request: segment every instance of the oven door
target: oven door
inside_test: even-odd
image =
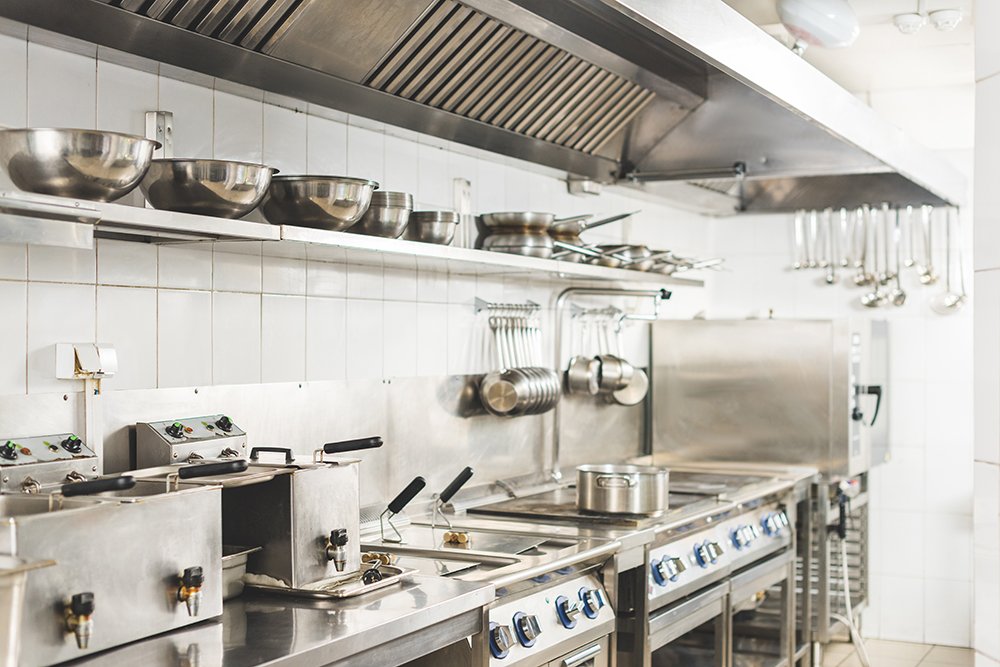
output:
[[[652,667],[727,667],[728,641],[727,622],[729,614],[729,582],[724,582],[694,595],[651,616],[649,622],[649,646]]]
[[[757,667],[777,667],[791,664],[790,657],[793,653],[794,590],[795,573],[793,552],[787,551],[760,564],[733,575],[730,581],[730,622],[732,665],[753,665]]]
[[[609,667],[611,663],[610,658],[610,640],[607,636],[599,640],[548,663],[548,667]]]

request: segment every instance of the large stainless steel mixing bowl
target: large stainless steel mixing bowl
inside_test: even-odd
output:
[[[141,184],[142,192],[153,207],[161,209],[227,218],[240,218],[257,207],[267,192],[274,169],[258,164],[233,161],[202,159],[157,159],[152,161],[149,169]]]
[[[378,183],[366,179],[326,176],[304,176],[280,176],[273,178],[262,206],[263,215],[271,224],[284,224],[340,231],[348,228],[360,219],[369,207],[373,191],[378,188]]]
[[[30,192],[99,201],[111,201],[122,197],[138,185],[149,166],[154,151],[161,146],[158,142],[137,136],[112,132],[77,129],[24,128],[0,130],[0,165],[18,188]]]

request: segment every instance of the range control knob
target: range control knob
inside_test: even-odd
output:
[[[580,589],[579,595],[584,615],[591,619],[596,619],[601,608],[607,604],[603,591],[599,589],[589,589],[585,587]]]
[[[223,415],[215,422],[215,426],[221,430],[227,433],[231,431],[233,427],[233,423],[228,416]]]
[[[507,657],[511,648],[514,644],[514,639],[513,634],[509,626],[491,622],[489,633],[489,645],[492,656],[497,659],[502,659]]]
[[[695,562],[702,568],[707,568],[713,561],[712,553],[709,549],[708,542],[703,542],[703,543],[696,545],[693,550]]]
[[[572,603],[569,599],[564,596],[557,596],[555,604],[558,618],[564,627],[568,629],[572,629],[576,626],[578,617],[581,611],[581,606],[577,603]]]
[[[734,547],[738,550],[742,550],[749,547],[756,538],[754,529],[748,525],[740,525],[731,532],[731,540]]]
[[[780,511],[776,513],[776,519],[782,528],[789,528],[790,522],[786,512],[784,510],[780,510]]]
[[[719,543],[715,542],[706,542],[706,544],[710,557],[712,563],[715,564],[722,555],[724,551]]]
[[[776,536],[780,535],[782,529],[782,525],[777,513],[768,513],[761,519],[761,524],[764,534],[768,536]],[[785,520],[787,523],[787,516]]]
[[[542,632],[540,625],[536,616],[526,614],[522,612],[516,612],[512,620],[515,634],[519,642],[525,647],[532,647],[535,643],[537,638]]]
[[[666,586],[669,580],[667,569],[665,562],[668,559],[654,559],[651,563],[651,571],[652,577],[655,583],[660,586]]]
[[[173,438],[184,438],[184,427],[182,423],[178,422],[174,422],[166,427],[165,430],[166,434]]]
[[[77,454],[81,452],[83,443],[79,437],[71,434],[65,439],[61,441],[60,446],[69,453]]]
[[[18,447],[16,443],[8,440],[0,449],[0,457],[7,460],[16,460],[18,456]]]

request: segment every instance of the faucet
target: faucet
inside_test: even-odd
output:
[[[74,633],[78,649],[87,650],[93,631],[93,615],[95,608],[94,594],[89,591],[72,595],[70,602],[66,605],[65,612],[66,626],[68,631]]]
[[[180,585],[177,592],[177,597],[178,601],[185,602],[189,616],[196,617],[199,613],[202,596],[202,586],[204,583],[204,576],[202,567],[196,566],[186,568],[180,578]]]
[[[346,528],[339,528],[331,531],[326,547],[326,556],[329,561],[333,561],[335,567],[338,572],[344,571],[347,560],[347,555],[346,546],[349,540]]]

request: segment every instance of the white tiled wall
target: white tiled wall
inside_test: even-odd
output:
[[[871,317],[888,319],[891,355],[887,407],[893,460],[872,472],[871,608],[864,616],[864,629],[868,635],[887,639],[970,646],[973,632],[973,365],[973,309],[978,321],[986,295],[978,294],[960,313],[945,317],[934,314],[928,304],[930,296],[945,287],[923,288],[912,270],[903,276],[908,301],[905,307],[872,311],[859,305],[860,291],[842,271],[839,285],[827,286],[820,271],[792,271],[792,221],[790,216],[755,216],[713,221],[713,254],[727,256],[728,271],[717,276],[709,287],[710,317],[743,317],[774,312],[774,316],[794,318]],[[936,148],[966,173],[972,172],[970,89],[960,87],[931,91],[891,91],[873,95],[872,105],[918,139]],[[914,99],[932,99],[937,108],[946,110],[954,131],[942,134],[940,126],[929,122]],[[972,223],[971,206],[962,211],[963,244],[968,274],[971,278]],[[989,410],[996,421],[996,401]],[[975,367],[981,366],[977,347]]]
[[[1000,172],[993,157],[1000,146],[1000,133],[996,121],[1000,108],[1000,50],[992,30],[1000,17],[996,3],[989,0],[976,0],[976,75],[975,238],[975,287],[978,295],[974,324],[975,380],[974,558],[975,604],[974,644],[977,654],[976,666],[997,667],[1000,663],[1000,416],[1000,269],[1000,197],[996,185]]]
[[[10,326],[0,333],[0,393],[66,392],[79,389],[77,382],[54,379],[54,343],[98,339],[118,347],[121,371],[105,383],[109,389],[147,389],[202,385],[368,379],[481,372],[491,366],[493,355],[486,342],[484,318],[473,313],[474,298],[513,301],[532,299],[546,306],[565,282],[450,274],[437,267],[370,266],[342,256],[307,255],[260,242],[157,246],[100,239],[94,251],[0,245],[0,293]],[[634,223],[605,226],[591,233],[591,242],[626,240],[635,228],[644,231],[639,241],[695,254],[708,252],[707,221],[627,190],[612,188],[599,197],[571,197],[557,172],[375,122],[84,45],[72,53],[49,46],[46,35],[4,25],[0,37],[0,81],[8,92],[0,101],[0,124],[77,126],[142,133],[146,110],[160,109],[174,112],[175,155],[264,161],[286,173],[344,174],[375,179],[386,189],[413,192],[418,208],[452,208],[454,178],[470,180],[475,210],[542,209],[565,215],[587,212],[606,214],[642,209]],[[686,317],[704,308],[704,290],[682,290],[667,312]],[[125,201],[141,205],[138,193]]]

